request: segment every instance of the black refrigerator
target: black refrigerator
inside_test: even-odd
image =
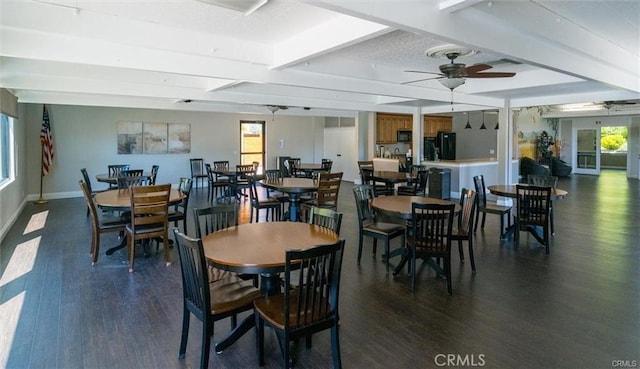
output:
[[[442,160],[456,160],[456,134],[452,132],[437,132],[437,143],[439,150],[439,158]]]

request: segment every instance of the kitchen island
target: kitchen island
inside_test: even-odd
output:
[[[475,189],[473,179],[474,176],[483,175],[487,186],[498,184],[498,161],[494,158],[482,158],[480,159],[446,160],[430,161],[423,161],[420,163],[428,168],[447,168],[451,170],[450,181],[451,198],[459,198],[460,192],[462,188]],[[511,183],[518,183],[518,159],[512,160],[512,174]]]

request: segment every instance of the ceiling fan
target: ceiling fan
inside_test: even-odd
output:
[[[452,90],[465,83],[465,78],[496,78],[513,77],[517,73],[507,72],[483,72],[494,67],[488,64],[476,64],[468,67],[464,64],[455,62],[455,59],[460,56],[460,52],[451,51],[445,54],[450,61],[450,63],[439,65],[440,73],[412,70],[405,70],[405,72],[418,73],[433,74],[438,76],[423,79],[415,80],[403,83],[404,84],[408,84],[427,80],[438,79],[442,85]]]

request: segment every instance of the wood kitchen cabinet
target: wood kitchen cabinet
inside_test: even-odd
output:
[[[376,121],[376,143],[382,144],[397,143],[397,130],[412,130],[412,122],[413,120],[412,115],[392,114],[378,113]]]
[[[424,137],[436,137],[438,131],[451,132],[452,130],[452,117],[440,116],[431,116],[425,115],[423,122],[424,126],[423,127]]]

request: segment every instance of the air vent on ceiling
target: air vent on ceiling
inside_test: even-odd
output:
[[[209,4],[222,7],[240,12],[244,14],[244,15],[248,15],[255,11],[264,5],[269,1],[267,0],[198,0],[198,1]]]

